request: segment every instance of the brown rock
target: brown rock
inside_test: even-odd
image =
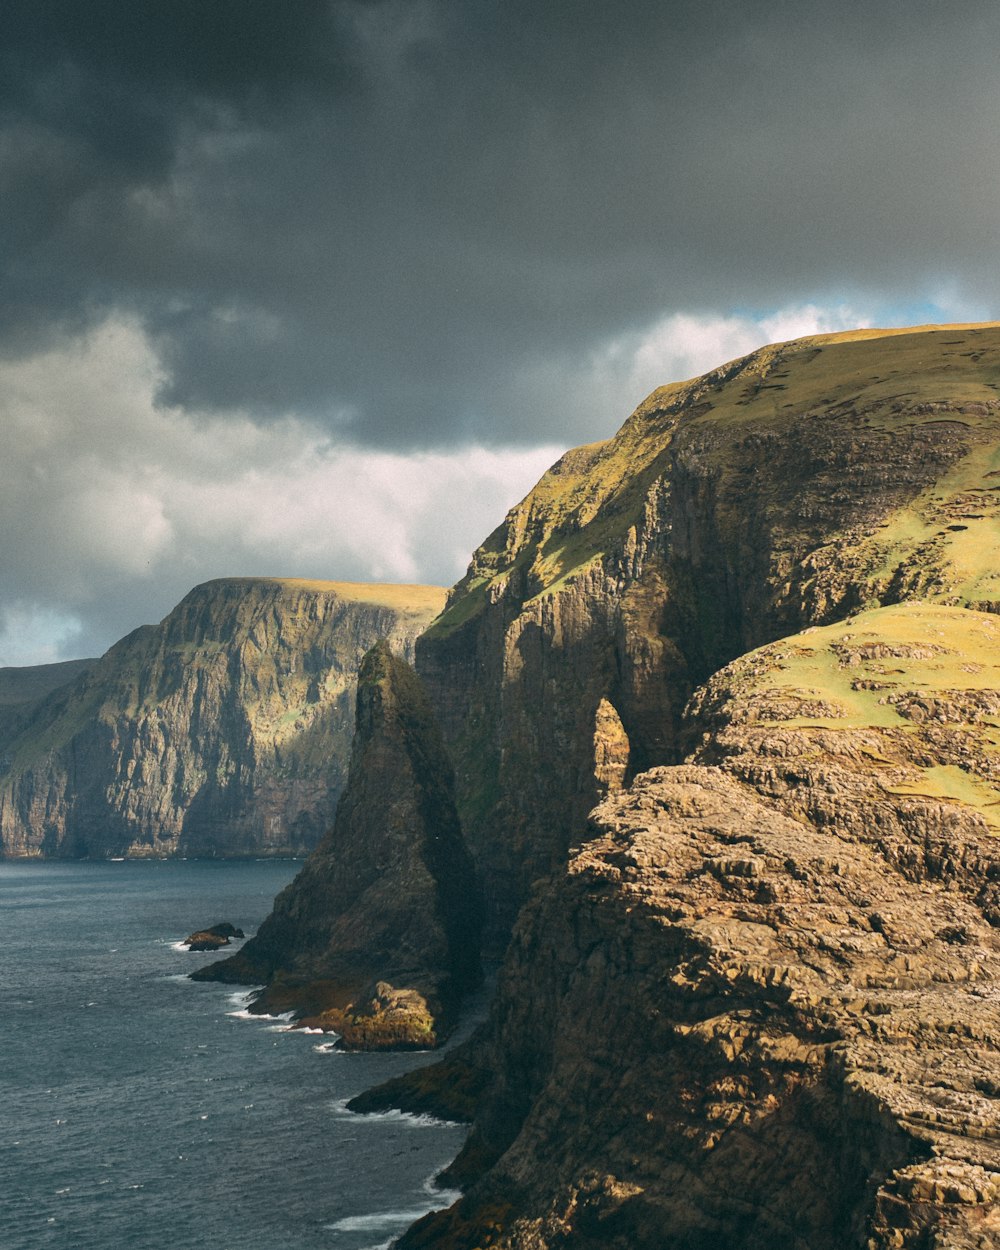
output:
[[[16,723],[0,720],[0,855],[9,856],[93,857],[305,855],[328,827],[345,780],[352,733],[356,671],[367,649],[382,637],[405,654],[412,654],[413,639],[443,605],[444,592],[439,588],[233,577],[198,586],[158,625],[137,629],[71,680],[19,712]]]
[[[228,922],[223,922],[202,930],[196,931],[183,940],[182,945],[187,945],[190,951],[197,952],[214,951],[230,944],[230,938],[244,939],[245,933]]]
[[[296,1010],[303,1022],[339,1032],[342,1045],[368,1048],[434,1046],[448,1033],[459,997],[479,980],[479,906],[476,880],[454,808],[452,774],[429,705],[412,670],[380,643],[366,657],[359,675],[355,738],[348,782],[332,829],[288,888],[277,899],[272,914],[236,957],[198,971],[197,978],[269,985],[250,1010]]]
[[[693,380],[654,391],[611,440],[567,452],[479,549],[441,616],[417,642],[417,663],[456,768],[458,808],[486,887],[488,948],[500,952],[534,880],[561,866],[605,784],[595,772],[594,727],[603,700],[614,707],[629,741],[630,774],[683,758],[682,713],[692,688],[747,650],[810,626],[828,624],[868,606],[921,598],[947,604],[996,604],[995,550],[1000,503],[992,468],[1000,441],[1000,405],[994,385],[1000,350],[1000,327],[993,325],[821,336],[766,348]],[[785,707],[800,716],[826,716],[830,703],[819,694],[788,690]],[[868,649],[857,660],[889,669],[901,657]],[[911,712],[932,719],[940,713],[916,700]],[[867,679],[893,681],[887,671]]]
[[[697,763],[651,770],[591,814],[590,839],[528,904],[515,931],[489,1026],[456,1057],[419,1075],[419,1104],[426,1109],[435,1080],[446,1095],[453,1064],[478,1073],[481,1087],[472,1135],[448,1177],[470,1186],[458,1206],[415,1225],[401,1246],[682,1250],[708,1246],[748,1250],[964,1250],[995,1245],[1000,1231],[1000,838],[994,824],[1000,781],[992,772],[995,733],[973,733],[1000,660],[994,620],[964,609],[909,604],[863,614],[829,629],[809,631],[736,661],[696,694],[689,710]],[[948,687],[949,725],[964,743],[963,768],[940,763],[937,731],[853,687],[858,665],[837,661],[842,638],[883,640],[860,667],[892,658],[901,684]],[[829,723],[805,723],[787,688],[821,676]],[[934,636],[939,649],[903,655],[907,636]],[[388,1094],[395,1105],[409,1105],[405,1079]]]

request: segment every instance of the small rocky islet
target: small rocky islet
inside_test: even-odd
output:
[[[470,1138],[442,1181],[464,1190],[460,1201],[417,1222],[397,1244],[409,1250],[995,1250],[1000,1238],[1000,325],[991,324],[823,335],[772,346],[649,396],[612,439],[567,453],[485,542],[407,658],[380,644],[365,658],[358,681],[353,753],[336,819],[256,935],[233,955],[199,969],[198,979],[264,985],[260,1009],[293,1011],[361,1048],[441,1044],[479,976],[480,958],[503,961],[488,1020],[436,1063],[354,1099],[357,1111],[401,1108],[470,1122]]]
[[[232,939],[243,940],[246,936],[242,929],[236,927],[229,922],[221,922],[214,925],[195,931],[182,941],[181,945],[186,946],[190,952],[213,952],[231,944]]]

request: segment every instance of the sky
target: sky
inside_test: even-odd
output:
[[[1000,7],[992,0],[841,0],[836,6],[788,0],[603,0],[4,0],[0,8],[0,666],[99,654],[136,625],[158,620],[196,583],[224,575],[454,583],[476,547],[565,447],[609,437],[648,392],[770,342],[830,329],[998,318],[1000,250]]]

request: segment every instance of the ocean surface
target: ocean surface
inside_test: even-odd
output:
[[[252,934],[298,866],[291,862],[0,863],[0,1244],[6,1250],[248,1250],[352,1250],[385,1245],[419,1215],[455,1200],[433,1186],[433,1177],[461,1148],[465,1128],[397,1113],[362,1118],[345,1111],[344,1102],[363,1089],[435,1058],[425,1055],[361,1055],[336,1052],[325,1035],[289,1029],[283,1020],[248,1017],[234,988],[192,983],[184,974],[219,956],[191,954],[176,944],[193,930],[226,920]]]

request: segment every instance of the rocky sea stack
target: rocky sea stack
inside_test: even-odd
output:
[[[487,950],[507,953],[491,1016],[478,1035],[436,1065],[356,1100],[358,1109],[399,1106],[472,1120],[472,1136],[446,1178],[466,1189],[459,1203],[416,1224],[401,1247],[607,1250],[987,1250],[1000,1243],[1000,449],[1000,328],[992,324],[828,335],[767,348],[692,381],[657,390],[610,441],[567,453],[479,550],[441,615],[416,644],[416,670],[455,774],[455,806],[481,882]],[[323,940],[296,952],[296,966],[326,946],[324,890],[318,877],[295,922]],[[377,790],[359,755],[352,791]]]
[[[277,898],[274,910],[255,937],[232,959],[201,969],[195,979],[269,984],[250,1010],[275,1011],[295,1010],[303,1024],[337,1031],[343,1047],[370,1049],[435,1046],[446,1033],[461,995],[478,983],[480,910],[473,865],[463,839],[454,803],[454,779],[425,694],[413,670],[381,642],[366,657],[359,673],[355,735],[349,777],[333,827],[292,884]]]
[[[414,639],[440,609],[445,595],[439,588],[233,577],[197,586],[158,626],[142,626],[79,671],[48,665],[46,694],[32,702],[20,701],[0,723],[0,851],[5,856],[82,857],[300,855],[313,848],[331,821],[346,774],[352,733],[357,668],[365,652],[380,638],[410,656]],[[0,686],[22,694],[25,680]]]

